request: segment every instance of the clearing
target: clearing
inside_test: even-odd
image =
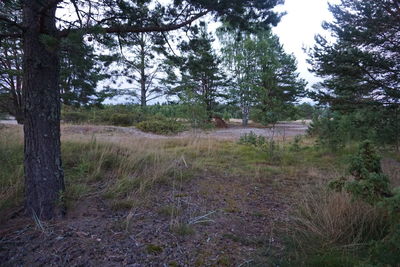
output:
[[[20,126],[8,125],[0,129],[0,151],[7,152],[3,155],[4,169],[1,178],[1,195],[0,262],[5,265],[51,266],[242,266],[267,265],[283,251],[282,234],[289,219],[289,209],[303,191],[298,189],[318,184],[338,175],[337,167],[343,160],[312,149],[307,138],[295,146],[290,139],[278,141],[273,146],[260,149],[253,146],[240,145],[236,142],[240,135],[250,131],[268,136],[272,136],[272,130],[267,128],[246,129],[238,127],[208,132],[186,133],[170,137],[162,137],[141,132],[132,128],[102,126],[62,125],[63,154],[67,191],[65,198],[68,209],[66,219],[44,222],[22,216],[22,131]],[[279,127],[282,131],[275,131],[275,137],[293,136],[306,132],[302,123],[289,123]]]

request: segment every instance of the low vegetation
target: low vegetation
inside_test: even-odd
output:
[[[208,114],[204,111],[204,107],[194,104],[184,104],[173,104],[153,105],[142,108],[137,105],[102,105],[97,107],[83,108],[78,108],[64,105],[62,111],[62,119],[65,123],[80,124],[93,124],[104,125],[127,126],[135,126],[140,123],[145,121],[151,123],[160,121],[165,122],[181,120],[185,121],[187,126],[195,128],[210,128],[211,123],[208,120]],[[292,105],[290,114],[282,119],[292,120],[303,119],[311,119],[322,112],[319,108],[306,104]],[[234,106],[223,104],[218,104],[215,109],[212,115],[222,118],[227,121],[231,118],[235,118],[240,117],[240,108]],[[251,115],[250,118],[256,122],[260,122],[257,117]]]
[[[388,176],[382,172],[380,158],[370,141],[365,141],[360,145],[359,152],[351,158],[351,162],[346,176],[331,180],[327,187],[315,188],[304,197],[294,210],[288,229],[291,236],[290,240],[293,247],[289,252],[288,265],[298,264],[308,266],[362,266],[366,265],[379,266],[396,266],[400,261],[400,243],[399,239],[400,219],[400,196],[399,188],[394,188],[390,184]]]
[[[263,238],[250,238],[240,234],[224,233],[223,237],[240,244],[257,248],[251,259],[254,264],[270,264],[312,266],[327,264],[331,266],[352,266],[356,264],[392,264],[398,260],[399,191],[389,185],[389,179],[397,185],[400,180],[397,173],[393,171],[389,177],[383,174],[376,151],[371,143],[364,143],[359,153],[356,144],[346,146],[332,152],[329,146],[315,145],[315,139],[296,137],[288,141],[274,140],[251,133],[241,137],[237,142],[190,138],[174,139],[122,139],[118,142],[109,142],[97,137],[64,135],[62,147],[67,190],[63,197],[71,213],[90,197],[97,196],[107,202],[111,210],[128,212],[118,228],[127,231],[134,228],[130,212],[140,207],[149,207],[151,197],[166,188],[173,188],[174,201],[160,206],[154,210],[155,214],[168,220],[170,233],[184,239],[197,236],[197,224],[213,224],[213,212],[188,217],[185,205],[181,200],[191,196],[176,189],[188,185],[193,186],[205,177],[224,177],[222,183],[208,179],[204,198],[223,198],[226,205],[221,211],[231,217],[244,211],[236,199],[241,189],[240,182],[257,188],[261,185],[272,188],[275,194],[280,195],[291,207],[286,215],[287,223],[282,221],[274,231],[274,235],[285,248],[284,252],[276,247],[272,249],[266,231]],[[0,207],[3,219],[22,205],[23,194],[22,139],[20,130],[12,125],[1,129],[0,146],[0,162],[2,167],[0,171],[1,196]],[[163,253],[162,246],[149,243],[146,251],[156,257]],[[232,194],[218,195],[225,183],[232,184]],[[263,218],[263,212],[255,212],[254,217]],[[346,171],[348,162],[351,162],[350,170]],[[225,260],[233,262],[228,254]],[[208,262],[207,257],[198,262]],[[390,173],[390,169],[384,169],[385,173]],[[349,175],[356,178],[348,180]]]
[[[137,106],[130,106],[118,105],[116,106],[110,106],[92,107],[87,109],[83,108],[76,108],[65,106],[63,106],[62,115],[62,120],[67,123],[82,124],[94,124],[124,126],[132,126],[138,123],[147,119],[153,113],[146,113]]]
[[[32,1],[0,0],[0,120],[13,118],[25,127],[0,123],[0,263],[9,266],[85,266],[90,265],[133,266],[400,266],[400,105],[399,0],[343,0],[328,6],[332,18],[323,24],[325,36],[316,34],[314,47],[307,49],[309,70],[320,79],[311,87],[298,71],[296,55],[287,53],[272,27],[278,25],[284,14],[275,7],[284,2],[276,0],[230,1],[195,0],[179,1],[114,1],[61,1],[50,0]],[[293,124],[282,127],[283,121],[301,119],[309,127],[308,136],[291,136],[303,132],[304,127]],[[234,134],[226,136],[229,130],[212,133],[197,130],[178,135],[188,129],[226,128],[235,127]],[[248,125],[259,127],[256,132],[268,131],[269,137],[251,132],[238,137]],[[211,20],[220,23],[219,29],[207,28]],[[122,97],[131,104],[107,105],[103,103],[122,103]],[[278,124],[283,133],[268,127]],[[299,103],[311,99],[316,104]],[[157,99],[166,103],[152,105]]]
[[[150,132],[158,134],[165,134],[163,135],[175,134],[184,130],[185,130],[185,126],[180,122],[173,119],[168,119],[162,116],[158,116],[141,122],[136,125],[137,128],[145,132]]]
[[[105,106],[101,108],[81,109],[66,107],[63,108],[62,117],[63,121],[67,123],[82,124],[88,124],[111,125],[128,127],[131,126],[135,126],[141,130],[147,132],[166,135],[178,133],[186,129],[185,125],[181,122],[177,121],[176,112],[179,110],[173,106],[152,106],[147,109],[143,109],[138,106],[130,105],[121,105],[119,106]]]

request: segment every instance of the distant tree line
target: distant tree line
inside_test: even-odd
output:
[[[169,99],[171,103],[183,104],[186,108],[184,117],[192,120],[194,126],[210,122],[213,116],[223,117],[227,114],[225,106],[241,109],[235,115],[241,117],[245,127],[250,119],[266,124],[293,117],[296,110],[293,105],[300,97],[305,95],[306,82],[298,76],[295,56],[285,53],[277,36],[273,35],[269,29],[253,27],[244,31],[238,29],[227,23],[218,30],[218,39],[222,46],[219,52],[214,47],[215,36],[207,30],[206,23],[203,21],[187,29],[185,38],[166,38],[165,34],[155,33],[122,33],[113,38],[96,38],[86,39],[79,33],[70,34],[60,42],[60,74],[59,85],[62,103],[67,106],[80,107],[101,106],[105,98],[120,95],[129,95],[134,102],[138,101],[144,109],[149,102],[161,97]],[[0,53],[3,59],[0,66],[0,109],[16,117],[18,123],[23,123],[23,66],[22,61],[23,53],[21,41],[13,39],[2,39]],[[132,87],[119,90],[118,86],[122,83],[132,85]],[[17,19],[22,16],[20,9],[13,9]],[[107,81],[111,81],[113,89],[105,85]],[[94,42],[98,46],[97,50],[90,44]],[[105,89],[98,89],[100,82]]]

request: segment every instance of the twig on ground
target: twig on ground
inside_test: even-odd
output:
[[[217,210],[213,211],[212,211],[204,215],[196,217],[190,220],[189,220],[188,224],[195,224],[205,222],[214,222],[214,220],[207,218],[209,216],[217,212],[215,211]],[[203,220],[204,219],[206,220]]]

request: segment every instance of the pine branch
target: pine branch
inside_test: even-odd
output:
[[[202,12],[201,12],[182,22],[177,24],[169,24],[154,26],[141,27],[128,25],[118,25],[105,28],[92,27],[88,27],[79,29],[80,32],[91,33],[95,33],[101,31],[105,33],[115,34],[130,33],[153,32],[166,32],[176,30],[185,26],[189,25],[198,19],[204,16],[211,11],[207,10]],[[71,33],[78,29],[67,29],[59,32],[59,37],[67,37]]]
[[[20,29],[21,30],[25,30],[25,28],[20,24],[15,21],[12,20],[5,16],[1,15],[0,16],[0,21],[6,22],[8,26],[12,27],[13,26],[14,26]],[[4,35],[3,33],[2,35]]]

